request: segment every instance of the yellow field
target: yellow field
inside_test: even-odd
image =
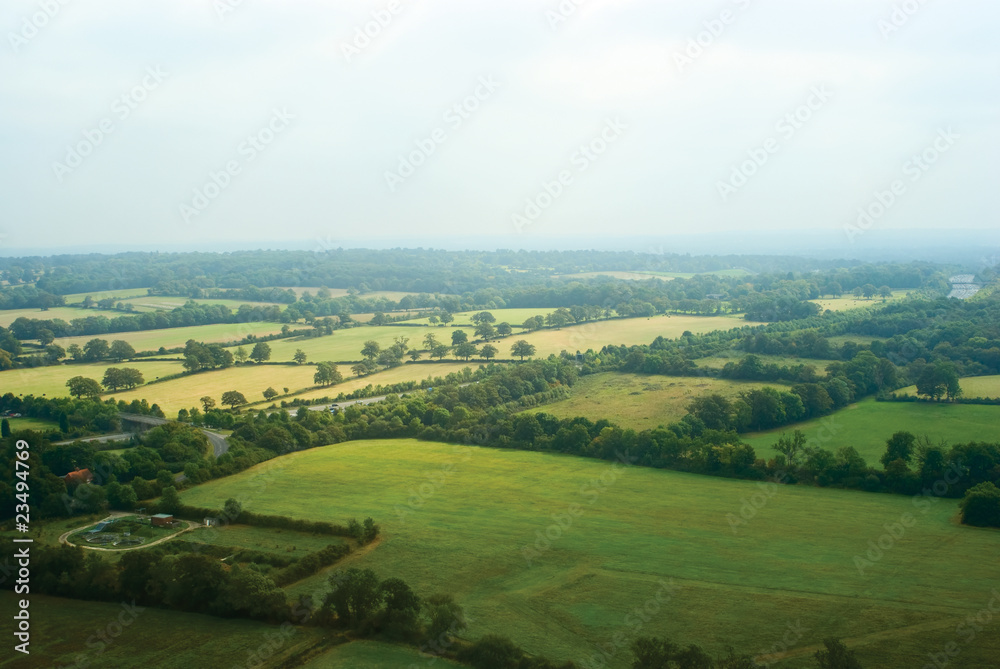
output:
[[[65,385],[68,379],[77,376],[83,376],[100,382],[106,369],[110,367],[127,367],[139,369],[147,382],[154,380],[159,377],[182,372],[181,362],[154,361],[150,362],[140,361],[113,363],[107,361],[98,363],[56,365],[52,366],[8,370],[0,372],[0,394],[10,392],[19,395],[33,394],[37,396],[44,395],[49,397],[70,395]]]
[[[684,332],[702,333],[718,330],[728,330],[736,327],[762,325],[734,317],[707,317],[676,315],[660,315],[649,318],[639,318],[592,322],[556,330],[543,330],[528,334],[509,337],[496,344],[501,351],[501,356],[509,356],[510,346],[516,339],[525,339],[536,346],[537,356],[544,357],[565,350],[570,353],[583,352],[591,348],[598,350],[607,344],[626,345],[650,344],[657,336],[672,338],[680,337]]]
[[[371,291],[357,296],[366,299],[385,298],[396,302],[405,296],[417,295],[419,293],[400,291]],[[299,297],[306,292],[310,292],[314,297],[322,287],[279,287],[284,290],[292,290]],[[332,297],[343,297],[349,294],[348,289],[338,289],[330,288],[329,291]]]
[[[65,348],[75,343],[82,347],[91,339],[100,338],[108,341],[121,340],[127,341],[138,351],[156,350],[161,347],[170,348],[183,347],[188,339],[193,339],[204,343],[227,342],[241,339],[250,334],[258,336],[275,334],[281,331],[282,324],[277,323],[236,323],[232,324],[216,324],[142,331],[113,333],[59,338],[54,341]]]
[[[148,288],[132,288],[130,289],[123,289],[109,290],[90,292],[84,292],[64,295],[64,299],[69,303],[80,302],[89,295],[95,301],[108,298],[119,299],[125,300],[130,298],[143,297],[148,295]]]
[[[475,369],[479,366],[476,362],[464,363],[449,363],[419,364],[410,363],[371,375],[358,378],[354,376],[348,367],[340,365],[339,370],[345,377],[345,381],[337,385],[310,390],[294,396],[295,398],[310,399],[325,397],[336,397],[339,393],[343,392],[348,394],[369,385],[382,385],[400,383],[408,381],[420,381],[428,378],[443,376],[454,372],[458,372],[467,367]],[[271,402],[261,402],[266,405]]]
[[[200,373],[105,396],[128,401],[135,399],[146,399],[151,403],[157,403],[169,417],[174,417],[179,409],[200,406],[199,398],[206,395],[213,397],[221,409],[220,401],[223,392],[234,390],[242,392],[249,402],[263,401],[262,392],[271,386],[281,394],[286,386],[292,391],[314,386],[313,379],[316,369],[313,365],[292,366],[288,365],[257,365],[251,364]]]
[[[570,398],[529,410],[536,413],[544,412],[565,420],[580,416],[593,420],[607,419],[625,428],[644,430],[678,421],[687,413],[687,407],[693,399],[711,393],[717,393],[729,398],[737,396],[740,391],[776,384],[732,381],[700,377],[665,377],[611,372],[584,376],[573,386]]]
[[[427,332],[434,332],[442,343],[451,344],[450,331],[443,328],[419,327],[365,326],[335,331],[332,335],[312,338],[295,338],[278,340],[269,342],[272,352],[271,361],[291,361],[296,349],[302,349],[307,355],[310,362],[329,360],[337,362],[362,360],[360,352],[366,340],[376,340],[383,348],[392,345],[395,337],[399,336],[409,338],[409,348],[423,349],[422,339]],[[473,335],[471,329],[467,333]]]
[[[967,398],[996,398],[1000,397],[1000,375],[994,375],[990,376],[966,377],[960,379],[960,386],[962,389],[962,397]],[[897,394],[901,394],[916,395],[916,386],[910,386],[896,391]]]
[[[554,308],[518,308],[514,309],[489,309],[455,313],[453,322],[449,323],[447,327],[462,325],[474,330],[474,326],[471,319],[473,315],[482,311],[487,311],[495,316],[497,323],[506,322],[515,327],[519,326],[527,319],[537,315],[544,316],[556,310]],[[417,323],[429,326],[429,317],[407,321],[409,323]]]
[[[0,310],[0,326],[7,327],[17,319],[23,317],[30,319],[45,320],[61,319],[67,322],[77,318],[83,318],[89,316],[104,316],[111,318],[122,315],[122,312],[92,309],[84,309],[69,307],[54,307],[44,311],[36,308],[24,309]]]
[[[905,298],[909,291],[902,290],[898,290],[893,292],[892,298],[884,299],[877,296],[869,300],[862,298],[856,299],[851,294],[836,298],[809,300],[820,306],[822,310],[841,311],[851,309],[878,306],[891,301],[897,301]]]

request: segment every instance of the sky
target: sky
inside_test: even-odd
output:
[[[0,253],[25,248],[191,244],[247,246],[286,243],[318,250],[353,244],[430,246],[443,239],[486,240],[496,248],[544,247],[549,241],[715,235],[731,241],[801,235],[859,251],[873,240],[925,231],[975,238],[996,234],[1000,143],[1000,5],[993,0],[722,0],[718,2],[649,0],[281,0],[7,0],[0,21]]]

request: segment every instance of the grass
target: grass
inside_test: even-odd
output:
[[[176,417],[176,412],[182,408],[200,407],[199,398],[206,395],[211,396],[219,403],[223,392],[234,390],[242,392],[249,402],[263,401],[262,392],[270,386],[280,393],[286,386],[292,391],[313,386],[313,376],[317,368],[312,365],[258,365],[251,363],[218,370],[203,372],[129,390],[106,395],[117,400],[146,399],[151,404],[156,402],[169,417]]]
[[[342,538],[328,535],[314,534],[271,528],[263,528],[244,525],[228,525],[212,528],[202,527],[184,536],[185,540],[193,543],[237,547],[298,559],[332,544],[342,544],[346,541]]]
[[[960,386],[962,389],[962,397],[969,398],[996,398],[1000,397],[1000,375],[994,375],[990,376],[968,377],[960,378]],[[910,386],[897,391],[897,394],[901,394],[916,395],[916,386]]]
[[[655,278],[666,280],[681,278],[685,279],[700,275],[710,275],[730,277],[740,277],[750,275],[748,270],[737,268],[696,273],[682,272],[636,271],[605,271],[583,272],[571,274],[557,275],[558,278],[571,279],[588,279],[605,276],[623,280],[633,280],[640,281]]]
[[[439,658],[432,659],[419,653],[416,648],[372,641],[357,641],[340,645],[302,665],[303,669],[328,669],[332,667],[341,667],[353,669],[388,669],[411,668],[434,665],[444,667],[467,667],[445,659]]]
[[[47,432],[53,430],[58,430],[59,426],[57,422],[35,418],[25,417],[19,418],[7,418],[11,427],[12,431],[23,430],[34,430]]]
[[[174,535],[188,528],[187,523],[183,523],[181,527],[171,528],[140,524],[136,520],[136,516],[116,518],[114,523],[104,531],[121,535],[124,530],[129,530],[134,538],[140,537],[145,539],[146,544]],[[72,543],[81,546],[92,546],[112,550],[134,549],[134,546],[115,546],[108,544],[91,544],[86,541],[88,531],[93,528],[95,524],[69,536],[68,540]]]
[[[495,324],[505,322],[515,327],[520,326],[525,320],[534,316],[544,316],[555,311],[555,308],[515,308],[513,309],[484,309],[452,314],[455,320],[446,327],[461,326],[469,330],[470,336],[475,327],[472,320],[473,315],[486,310],[497,318]],[[407,323],[418,323],[424,325],[430,325],[428,317],[407,321]],[[444,332],[448,333],[451,331],[441,328]],[[450,343],[450,333],[446,335]],[[442,341],[445,337],[439,337]]]
[[[810,300],[812,302],[819,305],[822,310],[841,311],[851,309],[860,308],[879,307],[891,301],[898,301],[904,299],[907,295],[909,291],[901,290],[897,290],[892,292],[892,297],[888,298],[875,297],[871,299],[859,298],[854,298],[853,295],[834,298],[829,298]]]
[[[654,376],[611,372],[584,376],[573,386],[570,398],[539,407],[530,411],[547,413],[563,419],[583,416],[593,420],[605,418],[622,426],[638,430],[649,429],[680,420],[687,412],[686,408],[694,398],[711,392],[734,398],[742,390],[776,384],[751,383],[708,378]]]
[[[138,351],[155,351],[162,347],[167,349],[181,347],[190,339],[205,343],[228,342],[241,340],[250,334],[257,336],[275,334],[281,331],[281,324],[273,323],[235,323],[233,324],[214,324],[152,330],[59,338],[54,341],[65,348],[75,343],[82,347],[90,340],[96,338],[104,339],[108,341],[121,340],[127,341]]]
[[[947,404],[878,402],[873,399],[867,399],[824,418],[805,422],[779,429],[745,436],[744,440],[756,449],[760,457],[772,457],[775,452],[772,448],[782,433],[790,434],[796,429],[802,430],[808,439],[818,438],[820,447],[832,451],[845,446],[853,446],[872,465],[879,466],[879,459],[885,453],[885,441],[896,431],[908,431],[918,436],[928,436],[934,444],[941,440],[951,444],[973,441],[1000,441],[1000,406],[987,406]]]
[[[345,381],[337,385],[311,390],[295,395],[296,398],[307,399],[313,399],[325,397],[336,397],[339,393],[343,392],[348,394],[369,385],[384,385],[412,381],[419,381],[432,377],[445,376],[450,373],[458,372],[467,367],[476,368],[478,363],[450,362],[445,363],[415,364],[409,363],[371,375],[358,378],[353,376],[348,367],[341,367],[340,372],[345,375]]]
[[[956,524],[957,501],[943,500],[917,512],[910,498],[804,487],[778,488],[754,518],[734,532],[727,517],[762,489],[755,483],[640,468],[617,470],[609,463],[564,456],[400,440],[356,441],[309,450],[182,492],[185,504],[215,505],[229,497],[244,497],[247,509],[323,521],[372,515],[383,527],[383,540],[372,552],[349,557],[338,566],[370,567],[383,577],[401,577],[420,594],[453,593],[472,618],[468,637],[492,633],[508,635],[530,652],[579,661],[622,632],[630,642],[637,630],[623,625],[627,614],[663,592],[661,582],[671,578],[676,589],[642,627],[642,635],[659,635],[721,653],[726,644],[753,654],[771,648],[797,620],[806,631],[801,645],[817,644],[826,636],[861,638],[858,655],[865,665],[891,669],[923,665],[925,654],[954,639],[954,624],[985,606],[996,583],[995,557],[1000,547],[1000,531],[969,529]],[[905,513],[914,513],[918,520],[877,562],[860,575],[853,560]],[[962,660],[990,662],[1000,650],[1000,637],[979,635]],[[876,662],[864,642],[885,631],[892,650]],[[547,532],[554,537],[529,563],[522,550]],[[581,508],[566,530],[549,528],[575,504]],[[606,664],[615,669],[629,666],[629,654],[623,647]],[[308,593],[328,577],[322,573],[297,585]],[[774,665],[783,668],[814,666],[811,656]],[[934,628],[917,632],[905,629],[920,623]]]
[[[410,348],[423,349],[423,336],[432,331],[442,343],[451,344],[450,331],[443,328],[420,327],[363,326],[336,331],[332,334],[320,337],[283,339],[268,342],[272,350],[271,361],[291,361],[296,350],[301,349],[306,353],[310,362],[329,360],[337,362],[358,361],[362,359],[361,350],[367,340],[375,340],[384,348],[392,345],[395,337],[408,337]],[[473,334],[470,329],[467,334]]]
[[[103,310],[89,309],[85,310],[71,307],[54,307],[44,311],[36,308],[0,310],[0,326],[7,327],[16,320],[22,317],[30,319],[45,320],[61,319],[67,322],[77,318],[83,318],[89,316],[102,316],[113,318],[122,315],[122,312]]]
[[[187,669],[193,667],[255,666],[273,668],[297,665],[309,650],[321,643],[324,633],[320,628],[305,627],[295,628],[294,633],[282,638],[279,626],[243,620],[235,620],[141,607],[132,615],[123,615],[128,604],[92,602],[51,597],[32,593],[30,597],[31,633],[30,656],[24,657],[8,648],[0,661],[0,666],[10,668],[51,666],[106,667],[154,667],[166,669]],[[5,611],[16,611],[18,595],[4,590],[0,596]],[[251,657],[260,648],[268,649],[270,643],[274,653],[262,664],[256,664]],[[105,634],[110,643],[99,640],[98,634]],[[281,638],[282,643],[271,642]]]
[[[5,392],[11,392],[17,395],[33,394],[37,396],[58,397],[69,396],[65,381],[76,376],[82,376],[101,381],[105,371],[110,367],[127,367],[139,369],[148,383],[158,377],[181,372],[183,369],[180,362],[166,361],[127,361],[120,363],[104,362],[96,363],[68,364],[0,371],[0,387]]]
[[[755,354],[754,355],[760,359],[763,364],[775,364],[779,366],[791,366],[799,364],[813,367],[820,376],[824,376],[824,370],[834,360],[822,360],[784,355]],[[745,352],[731,349],[723,352],[716,356],[697,359],[696,363],[698,367],[721,369],[728,362],[738,362],[749,354]]]
[[[385,298],[397,302],[405,296],[415,296],[419,293],[400,291],[371,291],[357,296],[364,299],[370,299]],[[314,297],[322,287],[279,287],[284,290],[292,290],[299,297],[306,292],[310,292]],[[338,289],[330,288],[329,291],[332,297],[343,297],[349,294],[348,289]]]

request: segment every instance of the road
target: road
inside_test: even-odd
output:
[[[66,440],[52,443],[55,445],[64,445],[74,443],[77,441],[88,442],[98,442],[121,441],[131,439],[132,433],[117,433],[115,434],[110,434],[71,440]]]
[[[225,436],[207,429],[201,427],[201,431],[208,439],[213,447],[214,454],[216,458],[227,452],[229,448],[229,444]],[[154,426],[177,422],[166,419],[153,416],[140,415],[128,413],[120,413],[119,417],[125,420],[136,423],[141,423]]]

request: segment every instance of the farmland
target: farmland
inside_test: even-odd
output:
[[[707,394],[717,393],[730,398],[738,395],[740,391],[772,384],[750,383],[699,377],[671,377],[616,373],[601,373],[582,377],[572,389],[570,397],[532,410],[547,413],[563,419],[576,417],[605,418],[619,425],[637,430],[648,429],[680,420],[687,413],[686,408],[694,398]]]
[[[872,299],[858,298],[851,296],[844,296],[833,298],[825,298],[812,300],[810,301],[820,306],[822,310],[841,311],[849,309],[879,307],[889,302],[901,300],[906,297],[908,291],[897,290],[892,292],[892,297],[888,298],[877,297]]]
[[[105,370],[111,367],[131,367],[141,371],[147,383],[160,377],[183,372],[180,361],[147,361],[138,360],[115,363],[109,361],[92,363],[64,364],[41,367],[0,371],[0,387],[3,391],[21,395],[68,396],[66,381],[74,376],[82,376],[100,381],[103,377]]]
[[[84,318],[90,316],[103,316],[110,318],[121,316],[122,312],[92,309],[81,309],[70,307],[53,307],[46,310],[36,309],[22,309],[0,310],[0,327],[7,327],[16,320],[21,317],[30,319],[45,320],[61,319],[67,322],[77,318]]]
[[[516,309],[492,309],[453,313],[454,321],[448,325],[455,327],[460,326],[472,329],[475,327],[472,320],[473,315],[482,311],[487,311],[495,317],[497,323],[505,322],[514,327],[520,326],[525,320],[534,316],[544,316],[556,310],[553,308],[520,308]],[[428,318],[414,319],[406,322],[424,325],[430,325]]]
[[[724,645],[763,653],[781,639],[788,624],[799,623],[805,631],[801,645],[817,644],[825,636],[852,638],[865,665],[890,669],[919,666],[925,650],[951,641],[958,620],[984,606],[995,581],[993,558],[1000,547],[1000,532],[969,529],[954,523],[958,502],[945,500],[918,513],[918,523],[882,560],[861,574],[853,559],[885,531],[882,526],[915,509],[909,498],[800,487],[779,488],[755,518],[735,531],[728,520],[759,488],[753,483],[644,469],[616,468],[605,462],[534,453],[397,440],[344,443],[286,456],[281,469],[246,507],[296,517],[330,520],[371,513],[382,523],[384,538],[376,550],[348,564],[403,578],[421,593],[452,592],[473,618],[469,633],[474,637],[491,632],[509,635],[529,651],[579,661],[618,632],[625,614],[660,592],[666,599],[664,614],[652,617],[642,631],[720,651]],[[254,470],[183,492],[184,502],[211,506],[252,489]],[[523,552],[572,504],[581,505],[577,517],[528,560]],[[415,491],[450,462],[452,473],[414,506],[407,506]],[[983,638],[965,651],[968,662],[1000,651],[996,637]],[[609,667],[628,667],[628,654],[623,648],[607,661]],[[774,665],[787,668],[813,666],[802,657]],[[291,590],[314,588],[326,577],[319,575]],[[335,509],[315,502],[336,499]]]
[[[771,448],[781,435],[799,429],[809,438],[820,438],[819,446],[830,451],[846,446],[853,446],[869,464],[877,466],[879,459],[885,451],[885,441],[896,431],[908,431],[919,437],[926,436],[934,443],[943,440],[950,444],[978,441],[1000,441],[1000,407],[956,404],[877,402],[873,399],[866,399],[856,404],[845,408],[827,417],[797,424],[780,429],[746,436],[744,440],[753,446],[760,457],[772,457],[774,452]]]
[[[296,395],[298,399],[314,399],[324,397],[334,397],[342,392],[348,394],[371,385],[386,385],[412,381],[421,381],[429,377],[433,378],[461,371],[465,368],[476,368],[479,363],[451,362],[444,363],[416,364],[409,363],[370,375],[358,378],[351,375],[350,370],[346,368],[340,370],[345,377],[345,381],[337,385],[310,390]]]
[[[960,379],[960,386],[962,390],[962,397],[967,398],[1000,398],[1000,376],[994,375],[992,376],[966,377]],[[895,391],[899,394],[916,395],[916,386],[911,386]]]
[[[162,329],[59,338],[54,341],[65,348],[75,343],[81,347],[94,338],[101,338],[109,341],[122,340],[131,344],[136,351],[155,351],[162,347],[167,349],[183,347],[189,339],[207,343],[239,341],[249,335],[261,336],[275,334],[281,331],[281,323],[221,323]]]

